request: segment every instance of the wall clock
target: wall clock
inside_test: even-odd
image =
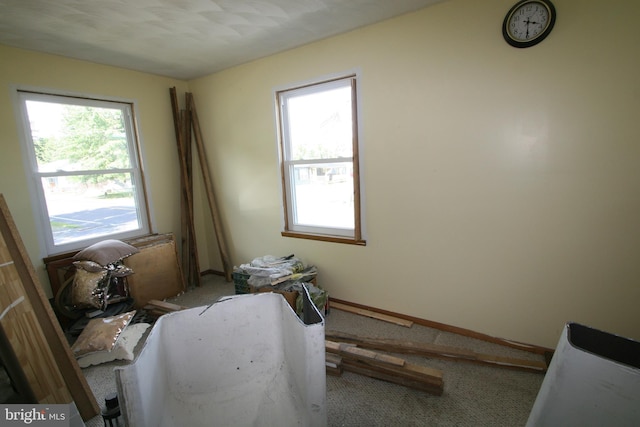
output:
[[[547,37],[553,28],[556,17],[556,13],[555,8],[550,0],[521,0],[514,5],[509,11],[505,17],[502,28],[503,35],[506,41],[512,46],[519,48],[523,48],[530,47],[539,43]]]

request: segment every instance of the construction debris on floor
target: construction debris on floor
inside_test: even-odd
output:
[[[510,368],[528,371],[544,373],[548,366],[543,362],[478,353],[465,349],[420,342],[391,339],[381,339],[364,337],[333,331],[326,331],[327,338],[336,341],[350,343],[361,347],[395,353],[421,355],[427,357],[432,357],[487,365],[504,368]]]
[[[235,268],[232,275],[236,294],[242,294],[262,292],[273,292],[282,294],[296,313],[300,314],[302,310],[302,300],[301,293],[303,284],[306,287],[316,307],[326,315],[328,311],[328,293],[317,285],[317,268],[312,265],[306,265],[303,261],[291,254],[283,257],[278,257],[267,255],[253,259],[252,261]]]
[[[372,338],[336,331],[326,330],[325,335],[325,346],[326,354],[325,361],[327,375],[340,376],[344,370],[424,391],[437,396],[442,395],[444,384],[442,371],[421,365],[411,363],[406,360],[390,354],[406,354],[480,364],[496,367],[542,373],[546,372],[547,366],[546,362],[479,353],[467,349],[407,340]],[[400,326],[410,328],[414,322],[397,317],[345,304],[332,301],[331,308],[379,320]]]
[[[133,350],[145,332],[161,315],[184,308],[162,301],[184,292],[185,288],[177,258],[177,253],[173,234],[159,234],[123,241],[109,239],[98,242],[76,253],[45,260],[54,296],[53,305],[58,320],[80,366],[84,367],[117,360],[133,360]],[[127,321],[115,329],[118,320],[126,317]]]
[[[172,234],[164,234],[135,239],[127,242],[115,240],[105,240],[92,245],[73,255],[45,261],[54,297],[54,307],[64,331],[75,335],[82,329],[88,319],[119,314],[125,310],[142,309],[149,300],[161,300],[176,296],[185,290],[178,263],[174,238]]]
[[[360,348],[352,344],[342,343],[325,340],[326,352],[331,355],[326,358],[330,366],[326,373],[340,375],[342,370],[345,370],[394,383],[417,389],[436,395],[441,395],[443,391],[443,375],[442,371],[410,363],[400,358]],[[333,355],[339,355],[338,360]]]

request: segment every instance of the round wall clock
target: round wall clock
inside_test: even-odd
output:
[[[502,28],[504,39],[512,46],[520,48],[524,48],[532,46],[539,43],[547,37],[553,28],[556,17],[556,11],[550,0],[521,0],[512,7],[505,17]]]

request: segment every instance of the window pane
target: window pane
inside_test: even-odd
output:
[[[354,229],[354,205],[352,171],[352,163],[340,163],[336,164],[312,165],[293,165],[294,216],[296,225],[345,229]]]
[[[140,216],[135,204],[134,191],[130,174],[93,174],[89,175],[76,175],[50,176],[42,178],[42,183],[44,191],[48,214],[53,236],[54,244],[57,245],[139,229],[141,225]]]
[[[289,142],[291,146],[291,160],[301,160],[339,158],[344,157],[351,158],[353,154],[351,86],[347,85],[342,87],[288,98],[288,106]]]
[[[117,108],[105,108],[92,106],[74,105],[28,100],[26,104],[39,173],[40,172],[123,169],[131,168],[127,138],[122,110]]]

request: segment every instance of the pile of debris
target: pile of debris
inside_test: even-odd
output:
[[[288,281],[292,282],[304,280],[309,280],[317,275],[317,269],[313,266],[307,266],[293,254],[281,257],[276,257],[271,255],[267,255],[253,259],[250,263],[241,264],[235,271],[239,271],[249,275],[247,283],[255,288],[259,288],[267,286],[275,286]]]
[[[269,255],[255,258],[250,262],[234,268],[232,275],[236,294],[244,294],[262,292],[273,292],[282,294],[289,303],[293,310],[300,314],[302,309],[302,302],[301,293],[303,284],[307,289],[313,302],[320,311],[328,315],[328,293],[317,285],[317,268],[312,265],[308,265],[292,254],[280,257]]]

